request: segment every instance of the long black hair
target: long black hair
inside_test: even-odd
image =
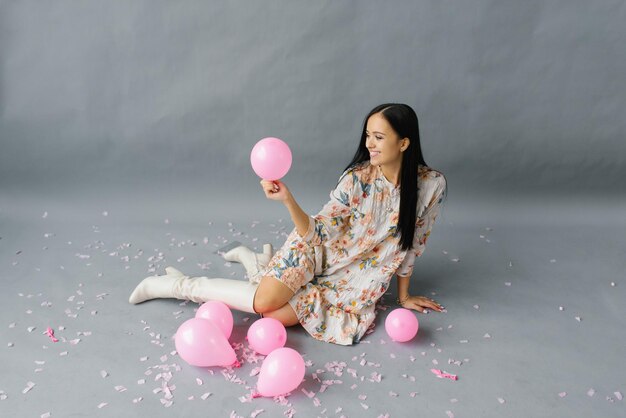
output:
[[[418,164],[428,167],[423,157],[420,141],[418,118],[414,110],[406,104],[388,103],[374,107],[364,119],[361,139],[357,150],[352,160],[343,172],[354,166],[370,159],[370,155],[366,145],[366,136],[367,122],[372,115],[379,113],[384,117],[401,139],[407,137],[411,140],[409,146],[403,153],[401,168],[400,206],[398,224],[398,229],[400,233],[400,246],[402,250],[412,249],[412,244],[415,232],[418,194],[419,187],[418,182]]]

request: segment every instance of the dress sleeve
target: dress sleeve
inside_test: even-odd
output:
[[[408,251],[402,263],[396,271],[396,274],[402,276],[412,276],[413,268],[416,257],[420,257],[424,252],[427,240],[430,235],[432,228],[438,216],[443,198],[446,191],[446,183],[445,179],[442,175],[437,185],[428,205],[423,214],[416,223],[416,227],[413,242],[413,248]]]
[[[350,205],[354,190],[356,173],[352,169],[348,169],[341,175],[336,188],[329,193],[330,199],[317,214],[313,216],[309,216],[309,226],[305,236],[300,238],[305,242],[311,246],[318,246],[342,233],[349,224],[351,215],[351,210]]]

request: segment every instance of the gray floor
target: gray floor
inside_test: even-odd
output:
[[[157,300],[134,306],[126,301],[139,280],[172,265],[189,275],[243,278],[243,266],[227,263],[212,251],[225,242],[239,240],[259,250],[265,241],[279,247],[293,226],[285,208],[256,195],[244,202],[228,195],[219,204],[195,198],[190,189],[173,198],[99,193],[32,193],[3,191],[0,197],[0,261],[2,290],[0,336],[0,417],[146,416],[250,416],[353,417],[357,416],[504,417],[625,417],[626,411],[622,397],[626,392],[626,354],[625,202],[591,198],[466,198],[451,195],[429,241],[428,248],[415,267],[411,293],[433,296],[447,308],[447,313],[417,314],[421,324],[418,336],[409,343],[393,343],[386,335],[383,324],[386,314],[395,307],[395,281],[381,306],[375,330],[360,344],[348,347],[318,342],[300,328],[289,328],[287,345],[299,351],[308,362],[304,383],[283,402],[262,398],[245,400],[257,379],[253,371],[262,364],[247,362],[237,369],[191,367],[174,354],[173,334],[183,321],[192,317],[197,304],[171,300]],[[239,359],[250,353],[243,337],[255,317],[236,312],[233,337]],[[329,191],[319,191],[301,206],[310,213],[319,210]],[[457,381],[435,377],[432,367],[457,375]],[[60,342],[53,343],[44,331],[51,326]],[[249,214],[250,206],[263,213]]]

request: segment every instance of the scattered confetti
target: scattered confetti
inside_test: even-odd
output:
[[[452,380],[457,380],[457,375],[453,375],[442,371],[437,369],[431,369],[431,372],[438,376],[436,377],[443,378],[448,378]]]
[[[27,385],[22,391],[23,394],[25,394],[31,390],[35,385],[35,383],[29,381],[27,384]]]

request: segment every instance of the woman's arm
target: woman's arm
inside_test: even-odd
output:
[[[298,234],[301,240],[312,246],[320,245],[325,241],[337,235],[348,224],[351,213],[350,204],[350,198],[352,194],[353,177],[348,170],[341,177],[338,185],[329,195],[332,199],[314,216],[310,216],[302,210],[285,184],[278,180],[260,180],[260,182],[268,199],[282,201],[289,211]]]
[[[411,276],[403,276],[397,275],[398,291],[398,304],[404,308],[416,310],[423,313],[427,313],[427,308],[433,309],[435,311],[441,312],[444,308],[432,299],[422,296],[411,296],[409,293],[409,285]]]
[[[305,237],[308,231],[310,224],[309,215],[304,212],[298,204],[293,196],[289,192],[287,199],[283,202],[289,211],[290,215],[300,237]]]
[[[405,300],[409,295],[409,291],[410,277],[412,276],[403,276],[397,275],[398,295],[398,299],[401,301]]]
[[[274,200],[282,201],[289,211],[298,233],[302,238],[306,235],[312,222],[308,219],[310,218],[300,207],[286,185],[279,180],[261,180],[260,182],[267,198]]]

